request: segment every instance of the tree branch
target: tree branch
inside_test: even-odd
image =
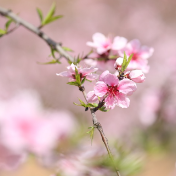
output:
[[[56,50],[64,57],[69,61],[73,62],[74,60],[74,58],[67,53],[61,46],[62,45],[56,42],[50,38],[43,32],[38,28],[36,27],[24,20],[19,17],[10,10],[5,9],[1,7],[0,8],[0,15],[7,17],[10,17],[12,19],[18,24],[24,27],[35,34],[42,39],[51,47]]]
[[[74,60],[74,58],[67,53],[61,46],[62,45],[56,42],[50,38],[43,32],[39,29],[42,27],[36,27],[24,20],[19,17],[10,10],[5,9],[0,7],[0,15],[7,17],[9,17],[14,20],[17,24],[22,26],[24,27],[35,34],[42,39],[51,47],[59,52],[61,56],[65,57],[67,60],[73,62]],[[95,110],[92,108],[90,108],[91,113],[94,127],[96,127],[98,130],[102,138],[102,140],[107,150],[108,154],[110,158],[113,163],[117,176],[121,176],[116,168],[114,161],[114,159],[109,146],[108,141],[103,131],[103,129],[101,125],[98,121],[95,114]],[[80,91],[82,91],[84,97],[87,102],[86,93],[83,86],[82,89],[80,87]],[[10,31],[11,33],[14,29],[11,31]]]
[[[90,110],[92,117],[93,124],[95,128],[97,128],[102,138],[102,140],[105,146],[108,153],[109,157],[111,160],[114,166],[114,168],[116,172],[117,176],[120,176],[120,174],[117,168],[116,167],[113,156],[108,143],[108,140],[105,135],[101,124],[99,123],[101,122],[98,122],[95,112],[94,108],[90,108]],[[83,94],[84,97],[88,105],[88,103],[86,95],[85,89],[82,85],[79,89]]]

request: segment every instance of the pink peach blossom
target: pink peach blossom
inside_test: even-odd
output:
[[[105,100],[105,106],[110,109],[112,109],[116,106],[115,105],[119,106],[123,108],[127,108],[128,107],[130,102],[129,98],[127,98],[127,96],[132,94],[136,89],[136,84],[132,81],[128,79],[124,79],[120,81],[119,80],[114,74],[109,73],[109,71],[105,71],[100,75],[100,79],[99,80],[96,84],[94,88],[94,92],[96,96],[101,97],[106,97]]]
[[[146,46],[142,46],[141,48],[140,44],[141,45],[139,40],[135,39],[131,41],[130,41],[123,50],[121,50],[119,54],[122,56],[124,55],[124,50],[125,52],[126,53],[128,57],[132,54],[133,54],[132,60],[131,61],[128,67],[129,70],[136,69],[140,69],[145,73],[147,73],[149,69],[148,63],[147,59],[153,54],[154,50],[153,48],[150,48]]]
[[[99,69],[97,68],[92,67],[88,68],[82,68],[78,67],[72,63],[71,65],[67,67],[68,71],[65,71],[55,75],[58,75],[56,76],[68,77],[70,82],[73,81],[77,80],[75,78],[75,68],[79,69],[78,70],[79,75],[80,73],[81,79],[86,78],[86,79],[91,81],[97,79],[98,77],[98,75],[97,74],[93,74],[93,72],[95,72]]]
[[[159,109],[161,105],[161,97],[162,95],[160,91],[158,90],[148,90],[144,95],[142,99],[140,111],[140,121],[141,121],[143,125],[148,126],[150,126],[156,121],[157,117],[157,112]]]
[[[88,65],[95,67],[97,67],[99,71],[103,71],[108,70],[111,72],[114,72],[114,66],[115,60],[111,59],[113,60],[106,60],[108,61],[101,60],[87,59],[86,58],[84,62]]]
[[[35,103],[36,101],[33,95],[28,95],[24,94],[18,96],[11,100],[4,102],[4,106],[1,110],[1,114],[0,115],[1,119],[0,123],[1,123],[0,135],[2,144],[10,150],[16,153],[29,151],[39,156],[44,155],[51,152],[61,140],[71,134],[74,128],[75,124],[74,120],[71,114],[67,112],[62,111],[56,112],[42,112],[40,108],[35,108],[35,104],[39,104],[40,103]],[[34,101],[31,100],[34,99]]]
[[[93,40],[93,42],[87,42],[88,47],[89,46],[97,49],[97,53],[101,55],[101,54],[105,53],[112,48],[111,47],[112,44],[110,39],[105,37],[103,34],[99,33],[95,33],[92,38]]]
[[[129,78],[133,81],[137,83],[141,83],[144,82],[145,78],[145,77],[144,73],[140,70],[132,70],[129,74]]]
[[[114,50],[120,50],[124,48],[126,46],[127,40],[126,38],[118,36],[116,36],[113,41],[111,49]]]

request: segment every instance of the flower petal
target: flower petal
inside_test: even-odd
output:
[[[145,76],[143,72],[141,71],[143,70],[132,70],[129,74],[130,79],[135,82],[137,83],[141,83],[144,82],[145,78]]]
[[[100,44],[100,45],[106,41],[106,37],[101,33],[95,33],[92,38],[93,38],[94,43],[99,44]]]
[[[97,53],[101,55],[102,54],[106,52],[106,51],[110,49],[111,48],[98,47],[97,49]]]
[[[116,104],[116,99],[112,96],[111,95],[109,96],[105,99],[105,104],[106,108],[110,109],[114,109],[114,108]]]
[[[74,73],[75,75],[75,68],[79,69],[77,67],[77,66],[72,63],[71,65],[66,68],[70,71],[68,72],[71,72],[73,74]]]
[[[91,67],[89,68],[82,68],[80,71],[82,74],[84,76],[90,73],[95,72],[99,69],[97,68]]]
[[[118,77],[113,74],[110,73],[108,74],[104,77],[104,82],[110,86],[117,86],[119,82],[119,79],[117,78]]]
[[[140,58],[144,59],[148,59],[151,55],[152,57],[152,55],[154,51],[154,49],[146,46],[142,46],[139,54]]]
[[[119,50],[125,47],[126,43],[127,43],[127,39],[123,37],[118,36],[116,37],[115,37],[112,45],[112,49],[115,50]]]
[[[107,92],[108,87],[107,86],[104,82],[100,81],[98,81],[95,86],[94,89],[95,95],[97,95],[99,97],[103,97]]]
[[[58,76],[67,77],[72,78],[72,74],[68,71],[63,71],[65,72],[57,73],[55,74]]]
[[[140,45],[140,41],[137,39],[135,39],[131,41],[127,44],[127,48],[131,51],[135,53],[139,51]]]
[[[92,81],[99,78],[97,77],[100,75],[96,74],[88,74],[86,77],[86,79]]]
[[[104,83],[104,79],[107,74],[109,74],[109,71],[108,70],[104,71],[101,75],[100,74],[99,81],[103,81]]]
[[[98,99],[99,98],[95,95],[94,91],[91,91],[87,93],[87,100],[89,103],[93,103],[97,101]]]
[[[117,105],[122,108],[128,108],[130,103],[130,99],[126,97],[127,96],[121,93],[119,93],[116,97],[117,101]]]
[[[87,42],[86,45],[91,46],[89,47],[97,48],[98,47],[96,43],[91,42]]]
[[[118,88],[119,92],[120,92],[126,95],[131,95],[137,88],[136,83],[128,79],[124,79],[122,80],[121,80],[118,86]]]

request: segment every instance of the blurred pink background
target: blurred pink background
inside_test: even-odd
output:
[[[102,124],[107,135],[108,139],[115,137],[121,141],[128,143],[129,138],[138,126],[142,126],[139,119],[142,100],[142,96],[149,90],[159,90],[161,86],[166,86],[165,83],[171,78],[172,84],[168,84],[174,87],[176,79],[174,79],[175,75],[173,73],[175,68],[176,50],[175,51],[176,43],[176,27],[175,23],[176,15],[175,9],[176,5],[176,0],[115,0],[95,0],[73,0],[56,0],[56,14],[60,14],[64,16],[63,18],[46,26],[42,30],[53,39],[74,50],[73,56],[80,54],[86,54],[90,49],[85,43],[92,40],[92,35],[96,32],[100,32],[106,35],[115,36],[123,36],[130,40],[137,38],[145,45],[153,47],[155,51],[153,55],[149,60],[150,70],[146,77],[146,81],[142,84],[138,84],[138,90],[131,98],[131,103],[129,109],[124,109],[117,107],[113,110],[106,113],[98,112],[97,115],[99,120]],[[35,35],[22,27],[8,35],[0,38],[0,99],[4,101],[13,97],[20,92],[24,90],[35,90],[41,99],[44,108],[54,111],[70,111],[73,116],[80,121],[85,124],[85,134],[88,126],[92,125],[90,114],[80,107],[73,105],[73,102],[78,102],[78,98],[83,99],[82,94],[73,86],[69,86],[66,79],[55,76],[66,69],[67,63],[63,58],[60,65],[41,65],[36,62],[45,62],[49,61],[50,49],[45,42]],[[0,6],[13,10],[13,12],[18,13],[20,17],[36,26],[40,24],[36,9],[38,7],[46,14],[53,1],[46,0],[31,1],[22,0],[0,0]],[[169,176],[174,172],[174,164],[176,160],[173,156],[168,155],[157,158],[149,157],[144,168],[143,176],[154,176],[158,175]],[[24,166],[23,171],[18,171],[17,175],[30,173],[35,174],[32,170],[36,170],[42,176],[50,174],[50,171],[42,169],[29,160],[29,164]],[[3,28],[6,19],[0,16],[0,28]],[[86,83],[85,88],[90,91],[94,84]],[[97,134],[97,140],[101,140]],[[1,175],[9,175],[6,172]],[[175,97],[175,93],[171,94]]]

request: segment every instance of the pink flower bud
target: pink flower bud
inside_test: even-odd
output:
[[[119,59],[118,57],[114,65],[115,69],[116,69],[120,68],[123,62],[123,58],[119,57]]]
[[[131,80],[137,83],[141,83],[144,82],[145,78],[145,77],[144,73],[140,70],[134,70],[130,72],[129,77]]]

